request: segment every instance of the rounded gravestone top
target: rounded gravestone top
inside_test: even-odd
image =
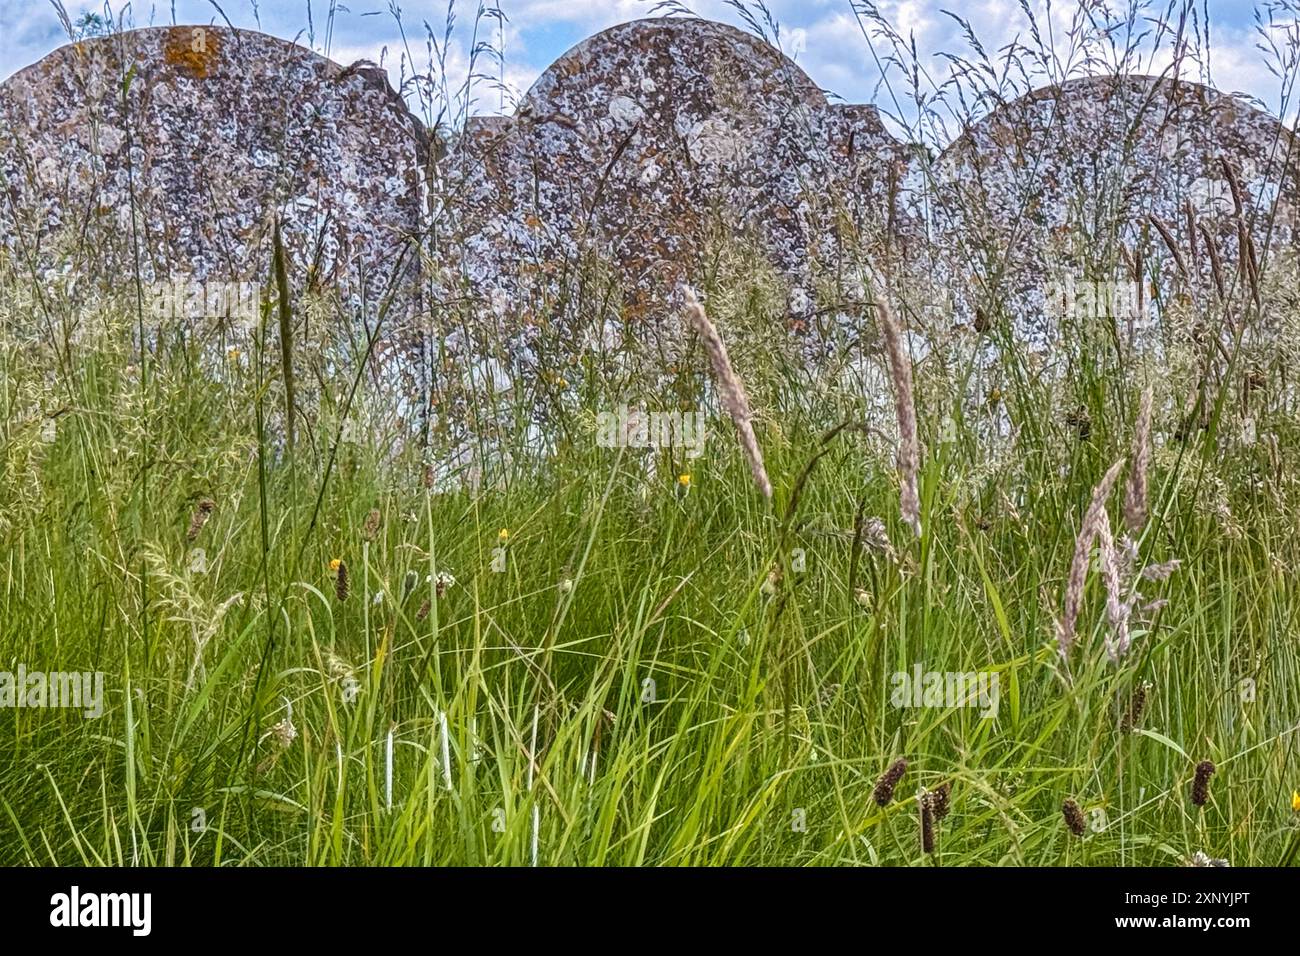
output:
[[[826,96],[793,60],[759,37],[723,23],[691,18],[664,17],[637,20],[611,27],[576,44],[547,68],[525,95],[518,112],[544,115],[559,106],[570,113],[608,108],[609,100],[601,95],[622,92],[634,100],[655,100],[646,83],[675,80],[685,82],[679,93],[674,109],[711,112],[728,102],[743,111],[764,97],[800,100],[817,109],[826,107]]]
[[[1050,346],[1052,309],[1043,291],[1065,280],[1121,279],[1135,283],[1139,297],[1169,301],[1174,287],[1193,296],[1215,294],[1210,239],[1228,281],[1240,262],[1242,239],[1248,232],[1257,255],[1294,242],[1300,199],[1290,133],[1273,117],[1238,98],[1192,82],[1145,76],[1083,77],[1035,91],[1003,105],[967,129],[938,159],[939,211],[949,260],[956,273],[974,281],[956,283],[958,290],[971,290],[967,310],[1000,302],[1040,346]],[[1101,276],[1102,267],[1124,261],[1129,276]],[[1238,228],[1237,192],[1247,230]]]
[[[625,321],[660,320],[670,313],[672,293],[682,281],[698,281],[708,268],[709,243],[721,236],[754,241],[776,271],[792,284],[792,323],[796,328],[811,300],[797,288],[808,285],[816,266],[836,258],[836,224],[846,219],[826,201],[834,181],[863,206],[888,204],[893,196],[878,184],[896,174],[899,144],[884,130],[874,109],[836,107],[793,61],[761,39],[727,25],[689,18],[655,18],[615,26],[582,42],[555,61],[533,85],[510,120],[474,121],[453,156],[452,176],[462,178],[467,236],[463,273],[481,293],[537,311],[573,292],[564,288],[586,255],[611,264],[622,294],[619,312]],[[880,208],[872,214],[879,225],[894,219]]]
[[[418,231],[423,130],[389,86],[384,72],[361,62],[347,69],[303,47],[255,32],[212,26],[181,26],[138,30],[68,44],[0,84],[0,242],[25,263],[34,252],[39,266],[125,281],[139,272],[148,281],[186,273],[196,279],[270,281],[270,228],[277,216],[282,222],[292,282],[353,291],[388,276],[406,239]]]

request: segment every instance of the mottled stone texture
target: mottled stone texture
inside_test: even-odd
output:
[[[418,232],[424,133],[378,69],[345,69],[305,49],[258,33],[210,26],[145,29],[68,45],[14,76],[0,87],[0,184],[7,196],[0,206],[0,237],[13,253],[43,269],[75,270],[122,283],[134,276],[137,254],[144,280],[187,274],[199,279],[270,282],[270,232],[275,216],[281,217],[293,284],[300,289],[312,283],[350,295],[383,287],[405,242]],[[132,192],[139,215],[132,230]]]
[[[612,28],[578,45],[544,72],[510,120],[473,121],[445,166],[464,202],[465,272],[476,290],[524,300],[525,307],[544,308],[546,300],[569,294],[576,264],[590,255],[614,262],[621,277],[623,317],[631,321],[661,316],[678,283],[701,278],[708,268],[709,239],[740,234],[752,237],[792,285],[791,314],[795,325],[811,308],[811,282],[818,270],[834,270],[842,253],[839,237],[848,230],[865,243],[884,239],[892,223],[905,152],[885,131],[873,106],[835,107],[791,60],[751,35],[719,23],[672,18],[639,21]]]
[[[801,333],[854,297],[859,257],[951,286],[959,313],[979,325],[979,310],[1003,312],[1050,346],[1045,291],[1058,276],[1115,280],[1113,263],[1121,259],[1151,297],[1216,295],[1218,282],[1237,283],[1243,236],[1256,259],[1295,242],[1298,194],[1290,133],[1261,111],[1200,86],[1139,77],[1075,80],[1007,103],[967,129],[933,164],[886,132],[874,107],[833,104],[789,58],[749,34],[709,21],[669,18],[618,25],[576,46],[543,74],[512,117],[474,119],[429,162],[426,133],[375,67],[343,68],[300,47],[255,33],[211,27],[150,29],[67,46],[0,85],[0,241],[26,264],[124,278],[133,275],[136,255],[145,280],[176,275],[269,282],[268,230],[277,213],[284,219],[294,283],[353,293],[382,286],[413,235],[425,241],[425,287],[450,303],[470,292],[487,339],[511,362],[525,360],[545,338],[574,351],[556,316],[653,324],[669,317],[675,288],[708,276],[721,238],[750,237],[789,285],[788,325]],[[463,340],[458,353],[481,354],[483,342]],[[1165,226],[1178,253],[1171,252],[1155,223]]]
[[[1249,284],[1241,240],[1249,234],[1256,261],[1295,242],[1298,204],[1297,161],[1291,135],[1276,119],[1234,98],[1193,83],[1130,76],[1080,79],[1037,91],[1005,105],[971,127],[943,153],[937,165],[937,223],[961,311],[1004,309],[1045,348],[1051,346],[1053,303],[1045,302],[1045,291],[1063,276],[1140,282],[1142,296],[1167,304],[1175,293],[1213,302],[1218,296],[1209,239],[1220,262],[1220,276],[1229,293]],[[1122,275],[1113,274],[1116,261],[1123,263]]]

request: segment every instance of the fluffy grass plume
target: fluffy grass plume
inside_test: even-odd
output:
[[[1145,525],[1149,510],[1149,471],[1151,462],[1152,444],[1151,434],[1153,390],[1149,387],[1143,391],[1135,426],[1130,457],[1131,464],[1126,484],[1123,511],[1125,526],[1132,535],[1139,534]]]
[[[919,538],[922,533],[919,491],[919,442],[911,363],[904,341],[902,329],[883,289],[877,284],[874,293],[874,304],[894,393],[899,442],[897,459],[900,484],[900,513],[903,521],[909,525]]]
[[[1058,649],[1062,658],[1067,657],[1076,634],[1093,544],[1104,525],[1106,538],[1110,538],[1109,526],[1105,508],[1105,503],[1124,465],[1122,458],[1111,466],[1094,489],[1089,504],[1084,513],[1075,541],[1073,554],[1068,574],[1061,618],[1058,624]]]
[[[722,405],[734,423],[741,447],[755,484],[764,498],[771,499],[772,487],[752,425],[753,416],[743,384],[733,368],[724,342],[693,291],[688,287],[682,287],[686,313],[692,326],[700,337],[711,364]]]

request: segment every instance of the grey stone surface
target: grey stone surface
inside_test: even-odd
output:
[[[1147,306],[1185,296],[1203,304],[1220,302],[1209,243],[1212,239],[1227,297],[1250,283],[1241,249],[1247,235],[1256,260],[1294,245],[1297,221],[1297,159],[1291,134],[1273,117],[1238,99],[1194,83],[1128,76],[1080,79],[1036,91],[999,108],[971,127],[943,152],[936,166],[938,231],[961,313],[972,319],[976,309],[997,311],[1000,304],[1040,346],[1050,347],[1055,335],[1052,319],[1061,310],[1047,296],[1067,280],[1133,281]]]
[[[424,132],[376,68],[346,69],[297,45],[254,32],[213,27],[148,28],[67,45],[0,85],[0,237],[20,262],[42,269],[76,270],[108,281],[129,281],[137,258],[145,281],[187,274],[199,280],[270,282],[271,223],[281,217],[294,287],[315,285],[349,294],[381,288],[404,243],[417,234],[420,220]]]
[[[896,198],[907,151],[883,128],[873,106],[834,106],[793,61],[749,33],[708,21],[668,18],[638,21],[611,28],[579,44],[544,71],[511,118],[474,121],[448,159],[448,173],[463,201],[466,275],[474,288],[529,303],[564,296],[576,263],[591,254],[615,263],[622,280],[623,316],[633,323],[662,311],[671,293],[682,280],[698,281],[708,267],[706,252],[710,236],[749,234],[792,285],[791,321],[799,324],[811,306],[810,284],[818,270],[834,270],[842,253],[838,238],[843,222],[852,222],[868,242],[883,242],[898,217]]]
[[[470,301],[508,362],[547,336],[576,347],[550,319],[584,312],[634,328],[668,319],[676,286],[706,278],[718,236],[749,236],[788,285],[787,332],[814,339],[819,298],[853,286],[858,256],[934,278],[951,288],[960,320],[978,322],[980,309],[1003,310],[1043,346],[1052,343],[1050,285],[1061,277],[1116,279],[1101,270],[1122,259],[1146,297],[1212,300],[1219,284],[1249,281],[1243,238],[1257,260],[1296,241],[1298,193],[1291,135],[1266,113],[1202,86],[1136,77],[1074,80],[1009,102],[972,125],[932,163],[887,132],[873,106],[833,104],[788,57],[748,33],[707,21],[667,17],[616,26],[579,44],[546,70],[511,117],[479,118],[437,148],[376,67],[338,65],[300,47],[259,34],[216,27],[147,29],[66,46],[0,85],[0,242],[24,264],[121,280],[139,270],[146,281],[187,273],[201,279],[269,281],[269,229],[277,214],[284,222],[294,285],[377,296],[410,238],[424,241],[425,283],[442,303]],[[407,344],[445,331],[428,316],[403,328]],[[461,340],[441,360],[479,353],[481,343]],[[1178,253],[1171,252],[1156,223],[1166,227]]]

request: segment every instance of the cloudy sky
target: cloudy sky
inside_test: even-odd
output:
[[[382,62],[399,81],[403,30],[419,70],[427,69],[426,22],[441,39],[447,14],[446,0],[373,0],[336,1],[330,30],[330,0],[181,0],[113,6],[70,0],[65,5],[71,20],[91,10],[136,26],[228,21],[297,41],[346,64],[361,58]],[[509,112],[513,102],[549,63],[578,41],[608,26],[654,14],[655,0],[481,0],[489,9],[498,5],[503,18],[480,20],[479,36],[504,49],[504,68],[479,61],[478,70],[504,76],[505,94],[478,83],[473,112]],[[849,102],[876,102],[888,111],[875,63],[886,47],[868,42],[871,26],[854,13],[866,0],[769,0],[768,8],[780,27],[780,45],[825,89]],[[990,54],[1014,40],[1029,41],[1029,22],[1018,0],[876,0],[875,5],[901,35],[914,37],[922,66],[940,81],[950,68],[941,51],[969,56],[971,48],[952,13],[966,21]],[[1199,18],[1208,13],[1210,39],[1209,78],[1219,89],[1246,92],[1280,112],[1279,84],[1257,47],[1256,14],[1295,26],[1300,0],[1264,0],[1256,6],[1241,0],[1191,0]],[[0,76],[5,78],[68,40],[55,7],[43,0],[0,0]],[[456,24],[446,57],[448,75],[458,79],[466,73],[477,1],[455,3]],[[1046,41],[1067,56],[1069,22],[1080,14],[1079,0],[1057,0],[1051,7],[1052,38]],[[744,26],[740,13],[725,0],[694,0],[688,6],[699,15]],[[1024,0],[1037,15],[1043,35],[1049,22],[1046,0]],[[1131,0],[1151,3],[1142,10],[1146,16],[1186,0]],[[1111,0],[1111,10],[1127,10],[1130,0]],[[1199,67],[1188,78],[1206,79]],[[1168,61],[1156,54],[1156,71]],[[1087,0],[1090,6],[1103,6],[1106,0]],[[1279,44],[1285,31],[1275,30]]]

